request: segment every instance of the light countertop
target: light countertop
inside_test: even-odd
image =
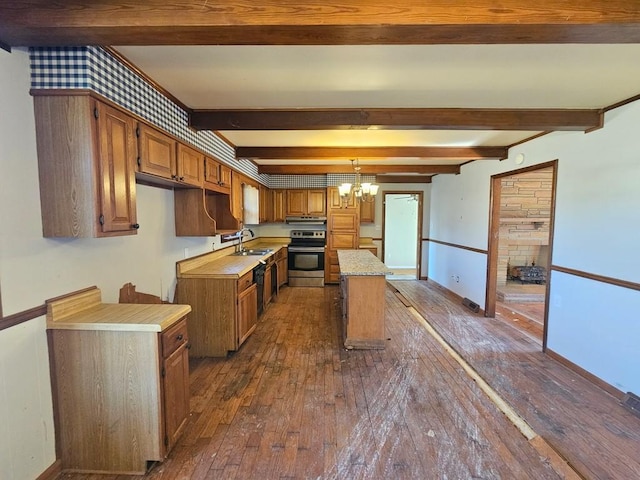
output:
[[[187,305],[165,304],[124,304],[102,303],[100,290],[94,287],[47,302],[47,329],[85,330],[142,331],[160,332],[168,328],[191,311],[191,306]]]
[[[193,268],[190,268],[189,261],[184,261],[180,262],[182,265],[178,272],[178,278],[238,278],[249,272],[259,264],[260,260],[265,260],[274,255],[279,249],[288,246],[282,243],[268,243],[253,244],[247,248],[258,249],[271,249],[272,251],[262,256],[255,255],[237,256],[230,254],[209,260],[205,258],[193,263]]]
[[[376,275],[384,275],[391,272],[387,266],[368,250],[338,250],[337,252],[341,275],[359,276]]]

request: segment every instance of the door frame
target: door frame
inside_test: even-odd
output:
[[[422,259],[422,241],[423,219],[423,197],[424,191],[416,190],[407,191],[404,190],[400,191],[382,191],[382,249],[381,256],[383,263],[385,258],[385,247],[386,243],[385,239],[386,229],[385,223],[386,219],[386,195],[418,195],[417,229],[416,242],[417,248],[416,255],[416,279],[420,279]]]
[[[501,183],[503,178],[546,168],[552,167],[552,192],[550,206],[549,248],[547,266],[547,273],[542,348],[546,352],[547,338],[547,325],[549,305],[549,295],[551,283],[551,270],[553,251],[556,199],[558,159],[491,176],[490,209],[489,216],[487,270],[485,305],[484,313],[485,317],[495,317],[497,290],[499,233],[500,222]]]

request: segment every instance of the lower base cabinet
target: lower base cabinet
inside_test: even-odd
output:
[[[187,348],[188,340],[186,317],[162,332],[98,330],[48,330],[48,338],[52,360],[52,379],[57,428],[57,440],[63,471],[120,474],[144,474],[151,462],[164,460],[180,435],[187,422],[189,414],[189,372]]]
[[[189,304],[192,308],[188,325],[191,344],[189,355],[196,357],[224,357],[231,351],[236,351],[254,330],[257,324],[258,295],[257,286],[253,281],[253,272],[250,271],[241,277],[215,278],[204,277],[198,278],[178,278],[176,289],[175,303]]]

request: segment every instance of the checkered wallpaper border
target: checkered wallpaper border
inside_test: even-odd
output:
[[[188,114],[141,77],[100,47],[88,46],[79,47],[30,47],[31,75],[31,89],[90,89],[184,141],[199,148],[237,170],[271,188],[322,188],[348,182],[353,183],[355,176],[350,174],[342,175],[333,174],[321,175],[275,175],[259,174],[257,166],[253,162],[236,160],[234,149],[210,131],[195,132],[188,127]],[[375,176],[362,176],[362,181],[375,181]]]
[[[236,160],[234,149],[210,131],[195,132],[188,127],[188,114],[142,78],[100,47],[85,46],[81,47],[39,47],[30,49],[31,71],[31,88],[36,89],[90,89],[184,141],[199,148],[237,170],[266,185],[270,176],[258,174],[256,165],[250,162]]]

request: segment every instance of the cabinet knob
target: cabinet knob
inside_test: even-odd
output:
[[[179,341],[183,340],[183,338],[184,338],[182,334],[178,334],[180,335],[177,335],[176,339]]]
[[[184,181],[184,176],[180,176],[179,179],[180,181]]]
[[[136,230],[140,228],[140,225],[137,223],[133,224],[132,223],[131,227]]]

